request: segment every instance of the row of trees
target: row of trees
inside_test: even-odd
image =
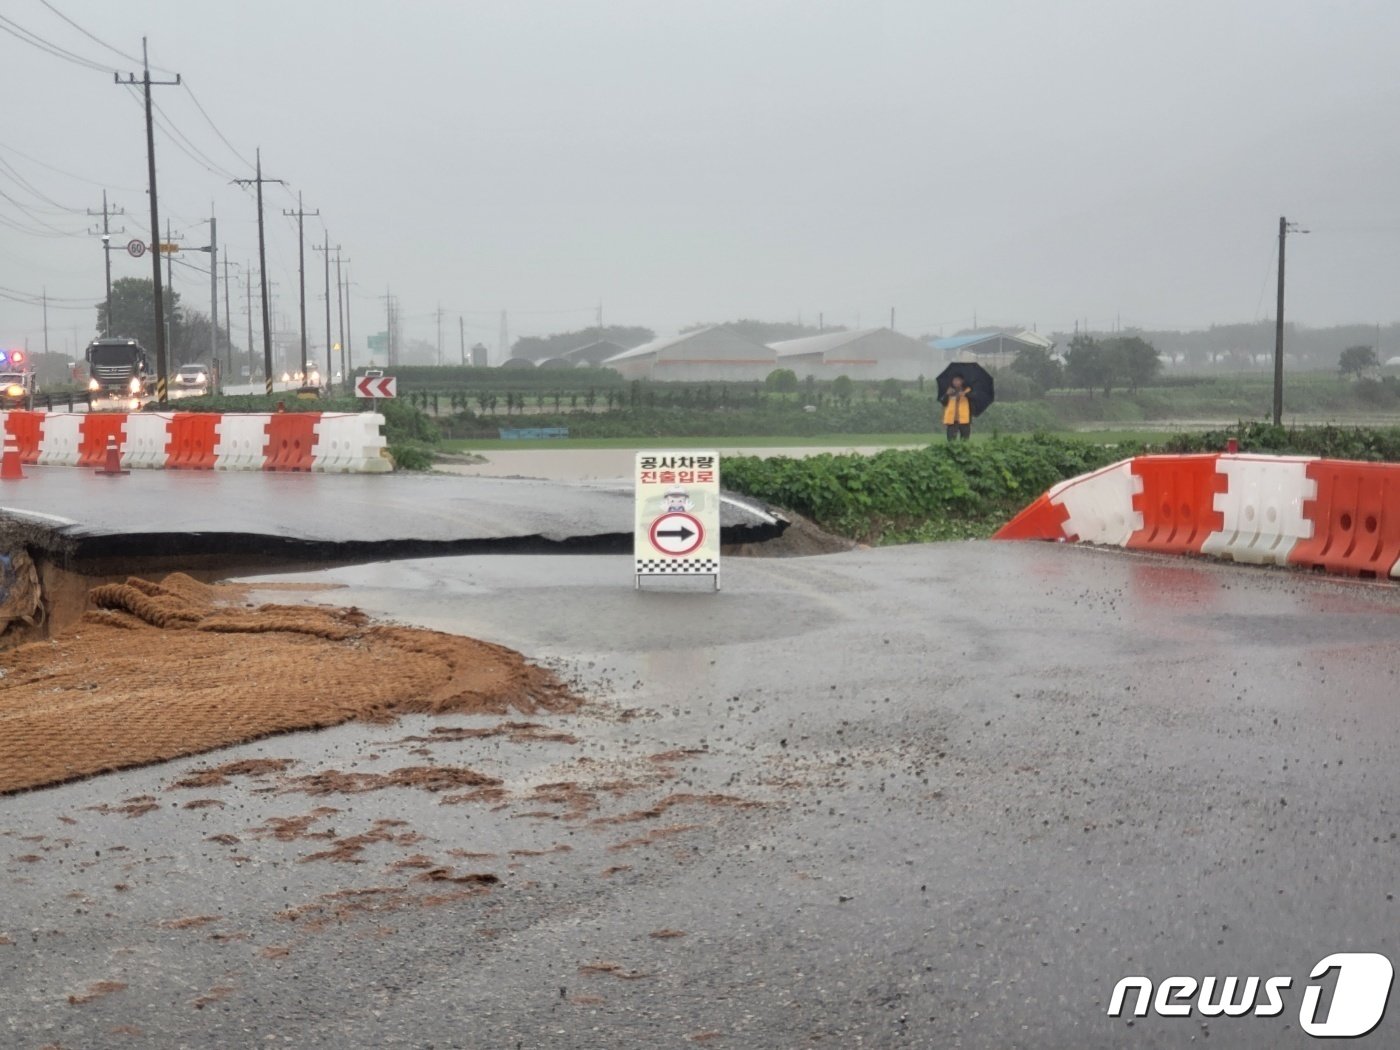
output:
[[[134,338],[145,348],[152,351],[156,344],[153,282],[148,278],[125,277],[114,281],[112,285],[110,333],[113,337]],[[211,321],[207,315],[181,306],[179,292],[167,287],[162,290],[168,321],[167,347],[170,355],[170,366],[209,360]],[[97,336],[109,332],[106,301],[97,304]],[[219,355],[227,353],[228,341],[222,325],[216,335]]]
[[[1125,387],[1132,393],[1155,378],[1161,370],[1161,361],[1155,348],[1140,336],[1120,336],[1104,339],[1082,334],[1071,339],[1063,364],[1046,350],[1033,347],[1023,349],[1012,364],[1012,369],[1027,378],[1042,391],[1063,387],[1085,390],[1091,398],[1095,390],[1100,390],[1105,398],[1115,389]]]
[[[627,350],[651,341],[655,338],[655,333],[647,327],[610,325],[594,327],[544,336],[524,336],[516,339],[510,348],[512,356],[536,361],[559,356],[575,349],[601,341],[611,341]]]

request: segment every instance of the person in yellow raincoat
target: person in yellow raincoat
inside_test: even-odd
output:
[[[970,438],[972,413],[969,397],[970,391],[965,385],[961,376],[954,376],[949,387],[941,399],[944,404],[943,423],[946,429],[947,440],[952,441],[958,438],[965,439]]]

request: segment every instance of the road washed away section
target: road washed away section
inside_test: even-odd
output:
[[[240,568],[249,572],[302,563],[349,562],[470,553],[620,553],[631,550],[634,521],[633,493],[626,483],[572,484],[527,479],[473,478],[437,474],[341,475],[271,472],[135,471],[123,476],[101,476],[94,470],[33,467],[22,481],[0,483],[0,550],[23,547],[52,564],[71,571],[92,575]],[[782,534],[789,522],[759,503],[725,493],[721,507],[722,544],[759,544]]]
[[[993,538],[1080,542],[1176,554],[1202,554],[1240,562],[1291,566],[1362,578],[1400,578],[1400,464],[1355,462],[1304,456],[1208,454],[1134,457],[1056,484],[1003,528]]]

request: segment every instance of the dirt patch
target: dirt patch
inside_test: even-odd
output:
[[[778,537],[757,542],[724,545],[721,550],[723,556],[758,557],[791,557],[810,556],[842,552],[854,549],[857,545],[854,540],[827,532],[805,517],[788,510],[783,510],[780,515],[788,520],[788,525]]]
[[[574,710],[581,702],[551,672],[530,664],[517,652],[484,642],[421,629],[373,624],[356,609],[275,605],[235,606],[246,594],[244,588],[208,586],[180,573],[156,582],[137,579],[99,586],[89,593],[95,608],[48,641],[22,645],[8,652],[0,700],[0,793],[47,785],[117,769],[152,763],[289,731],[330,726],[353,720],[383,722],[405,713],[524,713]],[[228,776],[274,772],[234,764],[183,778],[180,787],[205,787],[227,782]]]
[[[596,825],[620,824],[658,818],[672,808],[679,805],[698,805],[744,809],[760,807],[762,803],[733,796],[714,793],[707,794],[675,793],[665,797],[647,808],[604,818],[597,818],[591,822]]]
[[[404,738],[396,743],[402,744],[415,743],[437,744],[503,736],[512,743],[539,742],[556,742],[570,744],[578,744],[578,737],[566,732],[551,730],[539,723],[503,722],[495,726],[483,727],[436,727],[430,730],[430,735],[415,735]]]
[[[236,990],[230,986],[213,986],[209,991],[193,1000],[194,1009],[202,1009],[206,1006],[225,1000]]]
[[[471,787],[490,787],[500,785],[501,780],[464,767],[407,766],[384,774],[368,773],[349,773],[336,770],[327,770],[304,776],[285,779],[283,792],[300,792],[314,796],[363,793],[393,787],[416,787],[429,792]]]
[[[100,981],[91,984],[85,992],[68,995],[68,1001],[70,1005],[81,1005],[120,991],[124,990],[128,987],[126,983],[114,981]]]
[[[460,875],[455,875],[452,868],[438,867],[414,876],[412,881],[417,882],[453,883],[475,885],[495,885],[500,883],[499,877],[491,873],[467,873]]]
[[[323,860],[345,863],[363,863],[365,859],[360,856],[365,848],[376,843],[386,842],[402,846],[416,845],[423,840],[423,836],[414,831],[395,831],[391,829],[404,826],[405,821],[390,819],[381,819],[375,821],[369,830],[360,834],[336,838],[331,836],[331,845],[328,849],[304,856],[299,859],[301,863]]]
[[[162,928],[176,930],[196,928],[219,921],[219,916],[200,915],[160,921],[157,925]]]
[[[229,778],[235,776],[257,777],[283,772],[295,762],[290,759],[253,759],[230,762],[217,767],[196,770],[169,785],[170,788],[199,788],[225,785],[231,782]]]
[[[444,892],[420,894],[400,886],[386,886],[342,890],[320,895],[316,900],[280,911],[275,916],[278,920],[295,924],[307,933],[321,930],[334,923],[346,923],[365,915],[383,915],[408,909],[437,907],[490,893],[490,886],[481,882]]]
[[[123,800],[122,804],[114,806],[105,803],[85,808],[92,811],[104,814],[120,813],[132,818],[162,808],[152,796],[143,795]]]
[[[656,829],[643,835],[611,844],[606,848],[611,851],[619,851],[639,846],[647,846],[664,839],[685,833],[703,827],[697,824],[681,824]]]
[[[281,841],[294,841],[310,838],[332,838],[334,833],[308,831],[311,825],[321,819],[339,812],[338,808],[322,806],[314,808],[310,813],[289,817],[270,817],[260,827],[249,829],[251,834],[262,837],[269,836]]]
[[[651,976],[640,971],[628,970],[620,963],[609,961],[601,961],[578,966],[579,975],[586,976],[608,975],[623,980],[634,980],[641,979]]]

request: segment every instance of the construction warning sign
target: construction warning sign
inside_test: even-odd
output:
[[[643,576],[678,575],[709,575],[714,577],[715,589],[719,590],[720,542],[719,455],[714,451],[641,451],[636,454],[634,548],[636,583],[639,588]]]

